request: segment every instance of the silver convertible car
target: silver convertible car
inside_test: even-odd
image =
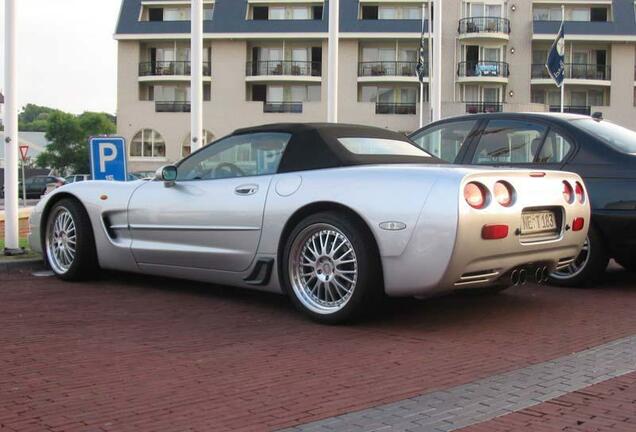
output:
[[[42,251],[52,270],[62,279],[73,280],[94,276],[98,268],[119,270],[223,284],[287,294],[301,311],[322,322],[334,323],[349,320],[372,307],[383,295],[425,297],[459,289],[493,292],[531,280],[542,283],[552,270],[569,265],[579,252],[586,237],[590,211],[585,188],[579,175],[563,172],[491,169],[448,165],[417,147],[405,136],[382,129],[361,126],[326,124],[278,124],[242,129],[199,150],[173,166],[161,167],[153,180],[125,182],[90,181],[66,185],[47,195],[37,206],[31,217],[31,247]]]

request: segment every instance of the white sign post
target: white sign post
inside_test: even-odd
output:
[[[328,112],[327,119],[329,123],[338,123],[338,66],[339,44],[339,0],[329,0],[329,25],[328,48],[328,76],[327,80],[328,94]]]
[[[27,199],[25,169],[25,165],[28,159],[28,155],[29,145],[19,145],[21,160],[21,172],[22,184],[23,206],[26,207],[27,205]]]
[[[17,87],[17,54],[16,33],[17,6],[18,0],[5,0],[5,87],[6,91],[5,98],[5,159],[4,182],[5,192],[4,196],[5,204],[5,231],[4,235],[5,245],[4,255],[13,255],[22,253],[19,246],[18,159],[18,103],[16,91]]]

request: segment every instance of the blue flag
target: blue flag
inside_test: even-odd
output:
[[[562,86],[565,76],[565,65],[564,61],[565,49],[565,41],[564,24],[562,22],[558,35],[551,48],[548,54],[546,65],[549,74],[555,82],[558,87]]]

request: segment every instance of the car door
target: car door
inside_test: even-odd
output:
[[[132,250],[136,261],[140,264],[186,267],[235,272],[246,270],[254,259],[260,238],[264,209],[268,190],[290,136],[285,133],[255,133],[232,136],[221,140],[191,155],[179,164],[177,179],[173,184],[160,181],[148,181],[134,192],[129,202],[128,221],[132,237]]]
[[[462,119],[464,120],[449,121],[441,123],[414,133],[411,138],[418,146],[437,157],[451,163],[459,163],[466,150],[466,146],[477,131],[480,123],[478,119]]]

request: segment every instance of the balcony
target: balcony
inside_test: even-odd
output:
[[[322,69],[322,63],[309,61],[250,61],[246,63],[246,77],[262,77],[277,78],[290,77],[294,80],[302,79],[300,80],[321,81]]]
[[[303,102],[263,102],[263,113],[303,113]]]
[[[489,113],[497,113],[503,111],[503,103],[495,102],[466,102],[466,113],[470,114]]]
[[[191,112],[191,103],[188,101],[155,101],[155,111],[159,113],[162,112],[183,113],[187,113]]]
[[[376,61],[372,62],[359,62],[358,67],[358,73],[359,81],[417,81],[417,74],[416,72],[417,62],[409,61]],[[424,75],[428,78],[428,63],[424,63]]]
[[[508,40],[511,29],[509,20],[505,18],[495,17],[471,17],[467,18],[464,18],[459,21],[458,32],[461,39],[477,38],[498,39]]]
[[[407,115],[411,115],[416,114],[416,102],[408,103],[392,103],[376,102],[376,114],[388,114]]]
[[[590,116],[591,114],[591,106],[583,106],[565,105],[564,108],[564,113],[578,114]],[[560,105],[550,105],[549,110],[551,112],[561,112],[561,108]]]
[[[139,77],[157,77],[180,76],[190,76],[191,72],[191,61],[156,61],[152,62],[139,62]],[[203,76],[211,76],[211,62],[203,62]]]
[[[509,64],[505,62],[485,61],[479,61],[477,62],[471,61],[459,63],[457,72],[460,82],[474,81],[493,82],[500,82],[504,83],[508,81],[509,73]]]
[[[596,84],[589,81],[597,81],[601,85],[611,85],[611,65],[585,64],[573,64],[569,63],[565,65],[565,78],[569,80],[579,80],[587,82],[579,82],[582,84]],[[543,84],[542,80],[547,80],[548,85],[553,80],[548,73],[546,66],[542,64],[532,64],[531,68],[531,77],[534,84]]]

